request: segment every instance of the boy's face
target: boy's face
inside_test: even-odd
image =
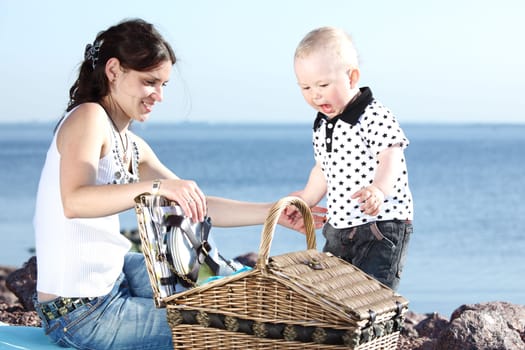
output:
[[[357,81],[351,81],[352,71],[349,67],[345,67],[335,55],[323,52],[313,52],[304,57],[296,58],[294,65],[296,77],[304,98],[308,104],[318,111],[330,118],[334,117],[342,113],[349,101],[353,98],[357,91]],[[358,74],[355,75],[357,80]]]

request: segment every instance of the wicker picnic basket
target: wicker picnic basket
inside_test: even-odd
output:
[[[404,298],[347,262],[330,254],[317,251],[314,225],[311,213],[307,205],[298,197],[285,197],[277,202],[271,209],[264,224],[257,263],[254,269],[218,279],[203,285],[156,300],[157,307],[167,307],[167,318],[172,331],[174,349],[349,349],[368,350],[397,348],[408,301]],[[288,205],[296,205],[305,219],[307,250],[269,257],[270,246],[279,216]],[[154,293],[157,282],[151,274]]]

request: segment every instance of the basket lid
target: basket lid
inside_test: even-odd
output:
[[[408,307],[408,300],[351,264],[329,253],[319,252],[313,249],[308,250],[301,251],[270,257],[267,272],[288,280],[295,288],[299,288],[305,293],[310,293],[312,297],[320,302],[330,304],[360,320],[368,319],[386,313],[401,313]]]

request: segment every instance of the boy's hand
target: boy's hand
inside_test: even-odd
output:
[[[371,216],[375,216],[379,214],[380,208],[383,203],[385,199],[385,195],[377,186],[373,185],[369,185],[354,193],[351,197],[353,199],[358,199],[361,204],[362,204],[360,208],[362,212],[366,214]]]
[[[306,232],[303,218],[299,210],[295,206],[291,205],[283,210],[279,219],[278,223],[284,226],[295,230],[305,234]],[[311,209],[314,222],[314,228],[317,229],[322,228],[326,220],[326,215],[327,209],[323,207],[316,206]]]

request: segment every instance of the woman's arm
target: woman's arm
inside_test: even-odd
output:
[[[209,215],[212,219],[213,225],[219,227],[231,227],[263,224],[268,216],[270,210],[274,203],[258,203],[238,201],[234,200],[217,197],[208,197],[208,203]],[[304,233],[306,232],[305,223],[297,208],[293,207],[290,215],[286,210],[282,212],[278,222],[282,226]],[[326,211],[324,208],[314,207],[312,210],[314,226],[317,229],[322,227],[326,221],[325,216]]]
[[[214,226],[221,227],[247,226],[252,225],[263,224],[270,208],[274,203],[257,203],[240,201],[218,197],[209,196],[208,198],[208,215],[212,220]]]
[[[148,144],[140,138],[136,137],[137,142],[141,153],[141,160],[139,170],[141,180],[160,180],[160,188],[158,193],[168,198],[177,202],[181,207],[187,216],[194,218],[198,221],[202,221],[207,211],[207,207],[206,198],[204,194],[200,189],[195,181],[181,179],[161,162]]]
[[[96,179],[100,158],[110,152],[111,136],[107,116],[101,107],[94,103],[88,103],[80,106],[66,119],[58,131],[57,138],[57,147],[61,156],[60,165],[60,179],[61,195],[65,216],[69,218],[85,218],[105,216],[122,212],[133,207],[135,196],[145,192],[151,192],[154,179],[158,178],[162,179],[159,193],[180,203],[186,215],[202,220],[206,211],[205,197],[194,181],[183,180],[179,178],[162,164],[148,145],[141,138],[137,141],[141,158],[139,167],[141,174],[141,181],[137,183],[118,185],[96,185]]]
[[[64,121],[57,133],[57,147],[60,154],[60,181],[61,197],[65,216],[71,218],[104,216],[120,212],[132,207],[134,193],[126,186],[107,185],[101,186],[96,184],[96,180],[100,158],[111,151],[110,131],[106,114],[98,104],[88,103],[80,106]],[[135,188],[136,193],[147,189],[147,184],[141,184],[142,188]]]

